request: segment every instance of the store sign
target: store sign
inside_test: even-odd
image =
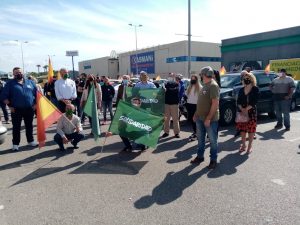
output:
[[[149,74],[154,74],[155,72],[155,62],[154,51],[150,52],[146,52],[135,55],[131,55],[130,58],[130,63],[131,71],[133,74],[137,74],[136,68],[137,69],[139,74],[141,71],[144,71],[148,73]]]

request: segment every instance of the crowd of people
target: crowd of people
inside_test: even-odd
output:
[[[166,83],[161,87],[150,81],[147,73],[141,70],[140,81],[134,84],[130,81],[130,75],[123,75],[121,84],[118,89],[117,96],[117,105],[120,100],[125,98],[125,91],[127,87],[132,87],[142,89],[163,88],[165,92],[164,124],[162,138],[170,136],[170,124],[172,119],[174,138],[180,138],[179,105],[184,97],[186,101],[187,118],[191,125],[191,134],[188,141],[198,140],[197,156],[191,160],[191,164],[198,164],[204,161],[205,143],[208,138],[210,145],[210,158],[209,169],[213,169],[217,166],[218,148],[219,112],[220,84],[220,73],[208,66],[201,69],[199,75],[192,75],[186,91],[182,81],[183,75],[170,73]],[[112,107],[115,90],[107,76],[97,77],[83,73],[75,81],[70,78],[66,69],[62,68],[60,72],[62,78],[58,80],[54,75],[51,81],[46,83],[42,93],[64,114],[57,123],[57,132],[54,137],[54,141],[58,144],[60,151],[65,151],[64,144],[71,143],[74,148],[78,148],[78,143],[84,139],[82,125],[87,117],[83,112],[90,90],[94,86],[98,110],[103,112],[103,119],[100,124],[104,125],[108,123],[107,110],[111,122],[114,116]],[[38,145],[33,136],[33,122],[36,105],[36,92],[42,90],[33,78],[27,80],[19,67],[14,67],[13,72],[14,78],[5,85],[0,82],[0,101],[6,123],[10,123],[6,105],[10,108],[12,125],[12,150],[19,151],[21,123],[24,119],[27,140],[28,144],[34,147]],[[259,90],[257,86],[255,77],[249,69],[241,72],[241,79],[243,86],[239,91],[237,98],[237,105],[236,128],[241,137],[241,145],[238,152],[251,153],[253,149],[252,145],[255,135],[257,124],[257,111],[256,107],[259,96]],[[289,106],[295,85],[293,79],[287,75],[286,70],[282,69],[279,74],[278,78],[274,79],[270,88],[273,93],[277,121],[276,130],[285,126],[286,131],[290,130]],[[120,136],[125,146],[123,151],[130,153],[133,149],[130,140],[126,137]],[[133,104],[140,105],[139,99],[134,99]],[[140,144],[141,151],[145,150],[147,146]],[[92,118],[88,117],[90,125],[92,125]],[[248,144],[246,142],[248,133]]]

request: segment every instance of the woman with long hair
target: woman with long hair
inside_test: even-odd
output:
[[[91,89],[92,85],[94,85],[95,92],[97,101],[97,108],[101,110],[102,98],[102,91],[100,86],[101,85],[97,83],[96,77],[92,74],[91,74],[87,76],[87,79],[85,85],[80,102],[80,106],[83,113],[83,109],[86,103],[89,93]],[[92,128],[92,119],[93,118],[89,117],[89,121]]]
[[[191,75],[191,80],[186,92],[187,100],[186,106],[188,115],[188,120],[192,125],[193,132],[191,136],[190,134],[189,141],[193,141],[196,140],[197,136],[196,135],[196,124],[193,120],[193,117],[196,110],[198,98],[201,88],[202,87],[200,83],[197,75]]]
[[[247,153],[252,153],[252,144],[256,130],[257,124],[257,109],[256,105],[258,100],[259,90],[256,84],[256,80],[255,76],[251,73],[245,71],[242,82],[244,87],[240,89],[238,96],[237,102],[238,110],[237,118],[236,123],[237,129],[241,131],[242,142],[240,147],[239,152],[243,152],[246,151],[246,135],[248,132],[248,142]],[[247,119],[239,119],[239,117],[241,118],[243,117]],[[242,116],[238,116],[239,112]]]

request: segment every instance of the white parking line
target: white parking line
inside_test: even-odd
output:
[[[297,138],[289,140],[287,141],[293,142],[299,140],[300,140],[300,137]]]

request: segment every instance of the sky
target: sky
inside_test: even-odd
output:
[[[63,67],[72,70],[72,59],[64,55],[69,50],[78,50],[79,56],[74,57],[75,69],[78,69],[78,62],[85,60],[109,56],[112,50],[120,53],[135,50],[135,36],[134,27],[127,25],[130,23],[143,26],[137,28],[137,41],[138,49],[185,40],[187,40],[188,24],[188,0],[67,0],[0,0],[0,71],[10,72],[14,66],[22,67],[22,56],[21,46],[23,50],[25,72],[38,72],[37,65],[45,66],[50,55],[55,70]],[[251,34],[297,26],[299,26],[300,16],[299,10],[300,2],[296,0],[287,0],[279,2],[268,0],[191,0],[191,26],[192,40],[208,42],[221,43],[221,40]]]

